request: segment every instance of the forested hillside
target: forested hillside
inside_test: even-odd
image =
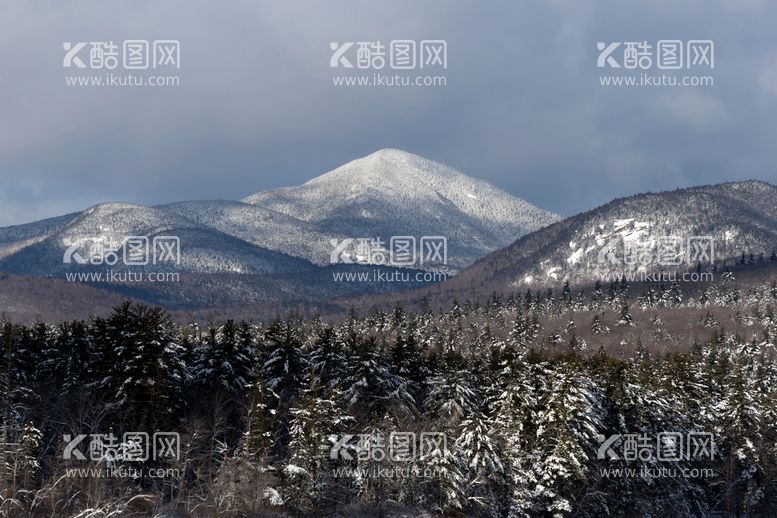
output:
[[[777,331],[777,282],[770,281],[742,291],[730,276],[692,300],[677,285],[657,287],[650,296],[631,292],[625,281],[583,292],[569,286],[558,292],[528,292],[486,301],[454,303],[447,311],[375,312],[334,322],[288,316],[267,323],[226,321],[180,327],[159,309],[125,303],[106,318],[25,326],[2,322],[2,412],[0,510],[6,516],[46,517],[181,516],[339,515],[542,516],[706,516],[723,513],[767,515],[777,504],[777,369],[773,358]],[[125,434],[178,434],[178,454],[137,460],[129,455],[138,444]],[[699,436],[711,439],[701,446],[690,442]],[[667,461],[665,446],[679,455]]]

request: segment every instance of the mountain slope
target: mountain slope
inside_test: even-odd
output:
[[[689,254],[688,240],[712,239],[714,248],[712,255],[714,266],[738,261],[742,254],[769,257],[777,247],[777,187],[759,180],[689,188],[667,192],[643,194],[615,200],[598,208],[569,218],[521,238],[509,246],[485,257],[460,273],[457,277],[428,290],[451,297],[464,297],[473,292],[488,293],[494,290],[499,291],[557,286],[567,281],[577,285],[615,278],[623,274],[646,274],[651,272],[691,270],[701,261],[706,269],[713,267],[702,256]],[[677,238],[682,245],[681,253],[674,258],[658,255],[658,249],[666,250],[662,238]]]
[[[82,212],[0,230],[0,271],[22,276],[46,277],[56,280],[68,277],[100,289],[180,308],[259,304],[271,307],[292,301],[311,305],[334,297],[386,292],[425,285],[441,276],[426,278],[423,269],[461,269],[491,251],[512,242],[516,237],[560,219],[483,181],[473,179],[445,166],[399,150],[381,150],[301,185],[254,195],[243,201],[189,201],[150,207],[127,203],[101,203]],[[340,263],[363,259],[360,238],[379,239],[387,253],[392,236],[414,236],[418,257],[397,271],[371,254],[369,264],[329,264],[340,243],[347,241],[350,246],[339,255]],[[123,242],[133,235],[153,246],[154,237],[172,236],[180,240],[180,261],[168,262],[142,264],[125,264]],[[420,260],[422,237],[446,237],[448,265]],[[83,274],[111,275],[133,273],[133,279],[99,280]],[[178,274],[176,281],[150,282],[148,274]],[[138,273],[148,282],[138,283]]]
[[[155,207],[166,212],[184,217],[206,227],[211,228],[264,248],[303,258],[320,265],[329,264],[329,256],[332,249],[330,239],[342,239],[347,236],[336,233],[329,233],[321,231],[311,224],[266,208],[242,202],[228,201],[213,201],[209,200],[174,203]]]
[[[63,228],[77,217],[80,213],[72,213],[61,216],[46,219],[31,223],[0,228],[0,259],[20,250],[35,243],[42,241]]]
[[[392,236],[443,236],[447,237],[449,264],[460,269],[489,252],[511,242],[520,236],[559,220],[558,216],[538,208],[483,181],[474,179],[446,166],[400,150],[385,149],[349,163],[299,186],[257,193],[244,199],[248,203],[261,206],[313,224],[322,231],[335,232],[355,237],[388,239]]]
[[[510,243],[517,237],[559,220],[558,216],[542,210],[483,181],[470,178],[451,168],[403,151],[386,149],[350,163],[299,186],[258,193],[240,201],[189,201],[150,207],[126,203],[103,203],[81,212],[19,226],[0,228],[0,268],[20,274],[51,275],[63,269],[61,263],[54,259],[79,240],[98,238],[101,243],[110,243],[128,236],[154,236],[186,229],[190,254],[183,265],[188,272],[263,272],[294,271],[303,267],[302,263],[287,260],[292,256],[322,266],[329,265],[339,243],[349,242],[339,257],[361,261],[365,258],[360,238],[378,239],[383,257],[388,257],[391,236],[410,236],[416,239],[416,261],[401,265],[426,269],[462,269],[487,253]],[[420,261],[423,236],[441,236],[447,239],[447,264]],[[374,251],[368,256],[373,263],[378,263]],[[209,260],[205,252],[214,254]]]
[[[175,271],[181,273],[237,273],[270,274],[312,270],[314,266],[305,260],[262,248],[195,222],[179,215],[156,208],[124,203],[104,203],[88,209],[48,236],[0,260],[0,270],[24,275],[59,276],[76,271],[105,271],[106,265],[64,263],[65,252],[72,246],[78,246],[78,252],[85,257],[92,252],[94,243],[99,243],[109,247],[131,236],[145,236],[152,242],[155,236],[174,236],[180,240],[180,264],[163,263],[141,267],[131,267],[132,271]],[[119,261],[112,269],[122,271],[128,268]]]

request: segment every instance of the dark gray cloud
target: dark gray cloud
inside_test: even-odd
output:
[[[776,183],[777,42],[773,37],[777,6],[764,0],[697,1],[583,2],[467,2],[463,1],[321,2],[224,2],[170,1],[50,3],[13,0],[0,7],[0,200],[2,225],[31,221],[114,199],[149,204],[189,199],[240,198],[259,190],[299,183],[381,147],[401,147],[489,181],[544,208],[568,215],[631,193],[755,177]],[[179,88],[112,88],[66,87],[62,42],[136,39],[180,39],[182,50]],[[448,43],[447,87],[353,88],[332,86],[329,41],[446,39]],[[714,87],[600,87],[596,41],[713,39],[715,43]]]

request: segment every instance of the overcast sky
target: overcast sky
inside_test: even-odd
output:
[[[777,184],[777,5],[769,0],[600,2],[572,1],[313,1],[307,2],[154,0],[126,2],[5,0],[0,7],[0,225],[22,223],[77,210],[108,200],[153,204],[193,199],[240,199],[256,191],[300,183],[384,146],[401,148],[444,163],[548,209],[570,216],[622,195],[757,177]],[[445,87],[334,87],[332,74],[357,72],[330,68],[330,42],[379,41],[385,44],[395,39],[447,40],[447,63]],[[125,39],[180,40],[181,62],[179,87],[67,87],[65,75],[95,73],[63,67],[63,42],[115,41],[120,45]],[[713,76],[714,86],[701,87],[601,87],[600,74],[626,75],[626,71],[597,68],[597,42],[662,40],[714,40],[714,69],[696,68],[685,73]]]

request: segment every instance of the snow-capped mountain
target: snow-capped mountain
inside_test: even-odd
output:
[[[244,201],[188,201],[150,207],[128,203],[103,203],[80,212],[24,225],[0,228],[0,271],[27,276],[62,278],[73,272],[139,272],[174,271],[189,277],[174,285],[132,287],[104,284],[104,288],[181,306],[188,300],[197,304],[264,303],[273,300],[323,300],[337,295],[402,289],[418,283],[337,282],[332,277],[334,271],[357,270],[369,273],[364,264],[330,265],[335,248],[346,240],[353,246],[362,238],[375,239],[388,249],[391,236],[414,236],[418,241],[425,236],[446,237],[448,266],[455,271],[528,232],[559,220],[559,216],[542,210],[483,181],[472,178],[445,166],[399,150],[382,150],[298,186],[251,195]],[[153,247],[154,237],[173,236],[179,239],[179,261],[128,265],[122,253],[130,236],[146,237]],[[275,278],[237,279],[241,275],[271,275]],[[344,260],[364,258],[348,248]],[[406,267],[437,268],[417,261]],[[374,266],[378,265],[371,252],[366,258]],[[107,262],[111,254],[119,260]],[[203,276],[217,274],[210,280]]]
[[[46,219],[31,223],[0,228],[0,259],[38,242],[42,241],[63,228],[69,223],[78,217],[79,213],[72,213],[65,215]]]
[[[157,208],[186,218],[197,223],[243,240],[254,245],[305,259],[320,265],[328,264],[332,248],[331,239],[343,239],[347,236],[333,232],[327,232],[309,223],[257,205],[232,201],[192,201],[162,205]]]
[[[105,203],[90,208],[62,225],[51,225],[48,230],[55,229],[42,238],[7,255],[0,262],[0,270],[20,274],[51,276],[79,270],[105,269],[108,263],[101,260],[94,263],[86,254],[95,254],[98,247],[100,256],[106,256],[123,244],[125,239],[131,236],[143,236],[152,241],[156,236],[175,236],[179,241],[178,264],[167,261],[153,265],[155,270],[173,270],[183,273],[232,273],[271,274],[312,270],[315,266],[302,259],[257,246],[186,218],[171,211],[127,203]],[[71,256],[70,263],[64,261],[69,249],[90,262],[81,264]],[[112,266],[114,270],[123,270],[126,266],[121,260]]]
[[[343,234],[357,238],[380,238],[388,243],[391,236],[443,236],[447,238],[449,264],[458,269],[493,250],[511,243],[518,237],[559,220],[559,216],[538,208],[483,181],[469,177],[454,169],[410,153],[394,149],[383,149],[363,158],[355,160],[301,185],[257,193],[244,199],[248,203],[260,206],[312,224],[322,232]]]
[[[478,261],[439,289],[452,292],[476,289],[480,291],[531,288],[558,285],[567,280],[576,285],[615,278],[623,274],[635,274],[637,279],[641,273],[693,270],[700,262],[705,270],[740,261],[744,253],[746,261],[769,260],[777,247],[777,187],[761,181],[745,181],[682,189],[668,192],[641,194],[616,200],[593,210],[569,218],[521,238],[509,246]]]

